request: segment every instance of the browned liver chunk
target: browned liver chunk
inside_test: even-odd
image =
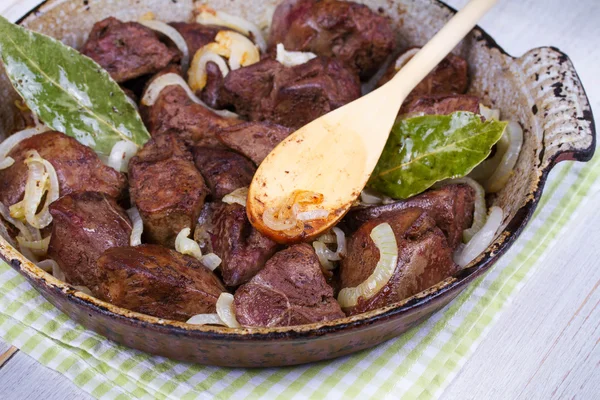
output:
[[[277,244],[263,235],[252,226],[248,220],[245,207],[238,204],[229,204],[219,202],[211,204],[206,230],[208,234],[210,250],[216,254],[223,260],[220,267],[224,282],[228,286],[237,286],[250,280],[256,273],[262,269],[268,259],[273,255],[277,248]]]
[[[143,75],[155,73],[166,67],[171,62],[178,61],[181,55],[178,50],[168,47],[159,40],[159,36],[152,30],[136,22],[122,22],[115,18],[109,17],[95,24],[86,42],[81,49],[81,53],[91,58],[108,71],[113,79],[118,82],[123,82]]]
[[[190,61],[198,50],[207,44],[212,43],[220,29],[217,27],[207,26],[197,23],[177,22],[173,22],[169,24],[178,31],[183,37],[186,42],[190,56]]]
[[[187,228],[193,229],[204,202],[208,189],[201,174],[195,167],[190,153],[180,139],[174,134],[156,136],[146,143],[136,156],[132,158],[129,164],[130,193],[132,202],[136,205],[144,222],[144,237],[146,241],[170,247],[174,245],[175,238],[182,229]]]
[[[264,159],[279,143],[293,132],[292,129],[279,125],[266,122],[249,122],[222,129],[217,133],[220,141],[230,148],[242,154],[254,162],[258,166]]]
[[[306,244],[298,244],[276,253],[267,263],[264,269],[248,282],[236,291],[234,299],[235,312],[238,322],[244,326],[262,326],[267,327],[299,325],[332,320],[345,317],[333,295],[333,290],[326,282],[321,270],[317,256],[311,246]]]
[[[252,162],[243,156],[232,151],[207,147],[194,147],[193,152],[196,167],[203,176],[211,191],[212,200],[220,200],[226,195],[239,188],[249,186],[251,182],[256,169]]]
[[[101,273],[101,283],[94,295],[113,304],[127,309],[161,318],[184,321],[197,314],[216,312],[216,302],[219,296],[225,289],[219,279],[196,259],[157,245],[143,245],[135,247],[122,247],[109,249],[98,259],[98,268]]]
[[[176,133],[189,144],[212,147],[224,147],[216,137],[216,133],[219,129],[238,124],[243,121],[235,119],[222,117],[190,99],[184,89],[176,85],[172,85],[163,89],[155,103],[150,107],[143,110],[144,121],[153,137],[170,132]]]
[[[460,184],[446,185],[439,189],[430,190],[409,199],[381,206],[359,207],[351,210],[344,220],[344,224],[351,233],[359,228],[362,224],[374,218],[385,217],[403,209],[412,208],[421,208],[432,218],[447,237],[450,247],[454,249],[462,242],[462,231],[472,226],[475,195],[473,189],[467,185]]]
[[[416,97],[432,95],[457,94],[462,94],[466,92],[469,84],[468,67],[467,61],[461,57],[450,54],[423,79],[409,95],[406,102],[408,102]],[[385,74],[379,82],[380,86],[393,78],[396,72],[395,67],[395,63],[392,63]]]
[[[108,248],[129,245],[132,226],[126,213],[113,199],[105,194],[96,192],[79,192],[64,196],[50,205],[50,212],[53,217],[52,232],[48,255],[57,262],[63,271],[68,282],[72,284],[86,286],[93,290],[99,285],[100,279],[96,263],[101,254]]]
[[[46,132],[21,141],[9,154],[16,162],[10,167],[0,171],[0,200],[8,207],[23,199],[28,172],[28,168],[24,161],[29,150],[36,150],[40,155],[54,166],[59,181],[60,195],[63,196],[76,191],[92,191],[103,192],[113,198],[121,198],[127,186],[127,180],[126,175],[104,165],[92,149],[81,144],[76,140],[59,132]]]
[[[404,105],[401,110],[401,114],[413,114],[422,113],[428,115],[447,115],[457,111],[466,111],[479,114],[479,106],[480,102],[479,97],[460,94],[452,94],[448,95],[438,95],[424,96],[415,98]]]
[[[452,252],[442,231],[437,227],[433,218],[429,217],[424,210],[416,208],[409,208],[390,213],[365,223],[349,238],[347,255],[341,262],[340,270],[341,288],[356,287],[370,276],[374,270],[380,257],[379,251],[370,237],[371,230],[380,224],[385,222],[389,223],[395,235],[398,246],[398,259],[397,266],[388,283],[370,299],[359,298],[356,306],[344,311],[349,315],[357,314],[382,307],[400,301],[424,290],[452,275],[458,270],[452,259]]]
[[[321,56],[334,57],[339,59],[348,65],[360,71],[361,77],[365,78],[374,74],[387,57],[391,54],[395,46],[395,35],[392,29],[389,19],[374,12],[366,6],[348,1],[326,0],[285,0],[279,5],[274,13],[269,40],[270,49],[273,49],[278,43],[282,43],[287,50],[309,51]]]
[[[221,93],[220,106],[233,106],[238,113],[254,121],[268,121],[293,128],[298,128],[325,114],[354,100],[360,96],[360,83],[357,75],[337,60],[323,57],[318,57],[306,63],[289,68],[272,59],[264,59],[250,66],[231,71],[224,80]]]

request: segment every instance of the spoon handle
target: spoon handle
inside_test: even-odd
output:
[[[476,25],[483,15],[494,6],[497,0],[472,0],[450,19],[443,28],[434,35],[429,41],[395,76],[386,86],[389,85],[396,95],[396,98],[404,100],[408,95],[458,44]]]

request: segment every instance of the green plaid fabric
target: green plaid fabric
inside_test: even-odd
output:
[[[600,158],[587,164],[563,163],[553,172],[534,218],[522,236],[505,256],[484,276],[475,281],[454,301],[427,321],[398,338],[370,350],[335,360],[302,366],[277,369],[251,370],[212,367],[181,363],[124,348],[76,324],[46,301],[19,275],[5,264],[0,264],[0,336],[46,366],[63,374],[84,390],[97,398],[110,399],[147,398],[151,399],[256,398],[302,399],[307,398],[392,398],[417,399],[438,398],[470,356],[499,316],[543,259],[546,250],[557,238],[582,204],[600,190]]]

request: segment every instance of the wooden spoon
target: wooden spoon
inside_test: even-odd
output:
[[[495,4],[497,0],[472,0],[459,12],[401,69],[391,81],[374,91],[309,123],[285,139],[267,156],[259,167],[250,186],[247,202],[247,213],[250,221],[262,233],[280,243],[293,243],[313,238],[336,224],[343,216],[361,193],[380,156],[401,106],[406,97],[471,30],[485,13]],[[299,220],[294,217],[298,211],[319,210],[315,212],[304,212]],[[293,204],[298,204],[293,211]]]

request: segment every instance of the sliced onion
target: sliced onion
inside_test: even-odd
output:
[[[317,57],[315,53],[309,52],[291,51],[287,51],[282,43],[278,43],[277,46],[276,62],[277,61],[287,67],[292,67],[303,64]]]
[[[25,189],[24,198],[21,205],[19,202],[11,207],[11,216],[20,215],[18,211],[21,206],[23,208],[26,221],[32,226],[38,229],[41,229],[49,225],[52,221],[52,217],[48,210],[49,203],[47,200],[39,214],[37,212],[50,181],[50,176],[46,169],[46,167],[36,150],[32,150],[28,152],[25,162],[28,167],[28,174]],[[55,196],[57,194],[55,189]]]
[[[335,269],[334,265],[330,259],[335,253],[334,253],[328,248],[326,244],[322,242],[317,240],[312,243],[312,245],[318,258],[321,265],[324,269],[329,271]]]
[[[48,131],[47,127],[42,125],[38,125],[38,126],[20,131],[10,136],[6,139],[0,143],[0,171],[7,168],[14,164],[14,159],[8,156],[11,150],[15,147],[22,141],[31,137],[39,134]]]
[[[214,313],[215,314],[201,314],[195,315],[186,321],[187,324],[198,325],[220,325],[227,326],[221,319],[218,314]]]
[[[189,64],[189,52],[187,44],[183,37],[176,29],[165,23],[160,21],[144,19],[142,19],[137,22],[153,30],[161,33],[168,37],[178,48],[182,53],[181,66],[183,71],[187,71]]]
[[[337,244],[336,253],[340,258],[345,256],[346,254],[346,238],[345,234],[340,228],[334,227],[332,229],[336,236],[336,240]]]
[[[231,328],[237,328],[241,327],[235,316],[235,311],[233,305],[234,297],[231,293],[224,292],[220,294],[220,295],[216,303],[216,311],[221,320],[225,323],[225,325]]]
[[[509,146],[502,156],[501,160],[498,167],[484,185],[487,192],[490,193],[496,193],[504,188],[512,174],[517,161],[520,154],[523,143],[523,131],[518,122],[510,121],[507,126],[506,133],[509,139]]]
[[[132,223],[133,228],[130,237],[130,246],[134,247],[142,244],[143,225],[143,221],[141,217],[137,208],[133,207],[129,209],[128,208],[127,213]]]
[[[168,73],[157,77],[159,78],[154,79],[147,89],[143,97],[141,102],[143,105],[150,106],[154,105],[163,89],[168,86],[177,85],[184,89],[191,100],[218,115],[225,118],[236,118],[240,117],[236,114],[227,110],[215,110],[211,108],[203,102],[195,95],[182,77],[175,73]]]
[[[473,179],[468,177],[465,177],[456,179],[445,180],[434,186],[439,187],[451,184],[465,184],[471,187],[475,191],[473,222],[471,227],[463,231],[463,242],[468,243],[478,231],[484,226],[487,216],[487,210],[485,198],[485,191],[483,187]]]
[[[500,119],[500,110],[496,109],[493,109],[489,108],[483,104],[479,104],[480,115],[482,116],[488,121],[492,120],[499,121]]]
[[[54,262],[52,266],[52,276],[61,281],[66,282],[66,277],[62,271],[58,263]]]
[[[215,25],[230,28],[247,36],[251,36],[256,44],[262,52],[266,52],[267,46],[261,30],[254,24],[240,17],[231,15],[221,11],[217,11],[205,5],[199,5],[195,7],[197,12],[196,22],[205,25]]]
[[[383,223],[376,226],[371,232],[370,236],[379,251],[380,255],[377,265],[372,274],[363,282],[356,287],[348,288],[344,288],[339,292],[338,301],[342,308],[354,307],[358,302],[361,297],[366,300],[371,298],[383,288],[388,283],[394,272],[397,266],[398,254],[398,248],[396,239],[393,231],[391,227],[388,223]]]
[[[127,172],[130,159],[136,154],[138,150],[138,146],[134,143],[128,140],[121,140],[116,143],[111,150],[109,158],[106,165],[120,172]]]
[[[223,78],[227,76],[229,72],[229,68],[224,58],[212,50],[210,46],[207,45],[198,50],[194,55],[190,69],[188,72],[188,83],[191,89],[195,92],[203,89],[207,83],[207,75],[206,66],[208,62],[214,62],[220,70]]]
[[[505,132],[501,138],[496,144],[496,150],[494,156],[491,157],[485,160],[469,173],[469,177],[473,178],[480,183],[484,185],[487,180],[491,177],[500,164],[503,157],[510,145],[509,135]]]
[[[41,235],[38,229],[32,228],[27,227],[25,224],[18,220],[14,219],[10,216],[10,212],[4,204],[0,202],[0,214],[4,220],[11,224],[18,229],[21,235],[27,240],[41,240]]]
[[[249,188],[247,187],[241,187],[226,195],[222,199],[223,203],[232,204],[236,203],[246,207],[247,200]]]
[[[91,291],[88,287],[84,286],[74,286],[75,289],[81,292],[90,296],[94,296],[93,295]]]
[[[41,240],[37,240],[31,241],[19,235],[16,239],[18,244],[21,251],[25,248],[29,249],[31,252],[37,256],[44,256],[48,253],[48,248],[51,237],[51,235],[49,235],[45,238]]]
[[[292,214],[288,217],[280,218],[277,214],[276,216],[277,211],[275,207],[271,207],[266,209],[263,213],[263,223],[270,229],[274,231],[287,231],[297,227],[298,226],[298,222]]]
[[[297,220],[302,221],[309,221],[314,220],[323,219],[327,218],[330,214],[328,210],[320,209],[314,209],[316,210],[303,211],[297,212],[296,217]]]
[[[483,226],[464,247],[462,250],[457,251],[454,255],[454,260],[459,266],[464,267],[476,258],[492,243],[496,236],[496,234],[503,221],[503,211],[500,207],[494,206],[490,208],[490,212],[486,222]]]
[[[189,238],[191,232],[191,228],[183,228],[179,233],[176,238],[175,243],[175,250],[180,253],[186,255],[192,256],[200,261],[202,260],[202,253],[199,244],[193,240]]]
[[[51,273],[54,269],[56,264],[56,268],[58,268],[57,262],[51,259],[45,259],[47,260],[40,261],[36,263],[37,266],[46,272]]]
[[[317,241],[327,244],[336,244],[337,242],[337,238],[334,232],[330,230],[317,237]]]
[[[209,253],[207,254],[202,256],[200,260],[203,265],[210,270],[213,271],[218,267],[219,267],[222,261],[220,257],[214,253]]]
[[[398,58],[395,63],[395,70],[398,71],[408,63],[420,50],[420,48],[414,48],[405,52],[401,55]]]
[[[229,59],[229,66],[231,70],[236,70],[242,67],[251,65],[260,61],[260,53],[257,47],[246,37],[236,32],[230,31],[219,31],[215,38],[215,43],[212,43],[205,46],[210,50],[220,55]]]

